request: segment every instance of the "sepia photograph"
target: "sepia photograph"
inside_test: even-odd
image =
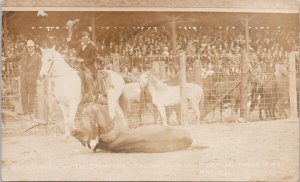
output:
[[[299,32],[300,16],[300,0],[23,0],[3,0],[1,7],[2,34],[1,51],[1,168],[3,181],[290,181],[299,181],[299,170],[300,60]]]

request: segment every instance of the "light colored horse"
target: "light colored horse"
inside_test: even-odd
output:
[[[170,86],[166,84],[154,76],[146,73],[143,73],[140,77],[140,86],[143,88],[147,88],[149,91],[152,97],[152,103],[157,106],[158,109],[162,119],[163,125],[167,125],[166,120],[166,111],[165,107],[180,104],[180,87],[179,85],[175,86]],[[187,99],[191,104],[196,114],[196,121],[200,123],[200,102],[204,97],[204,93],[203,88],[199,85],[192,83],[187,83],[182,87],[184,88],[187,95]]]
[[[129,118],[129,113],[135,112],[134,109],[137,109],[138,116],[140,126],[142,123],[142,115],[144,112],[146,108],[145,108],[147,103],[151,103],[151,96],[149,95],[141,95],[143,94],[142,90],[139,85],[139,82],[131,82],[133,83],[129,83],[125,84],[124,90],[120,98],[120,104],[124,114],[126,120],[127,119]],[[158,113],[157,109],[153,104],[153,116],[155,121],[159,120],[158,119]],[[133,104],[138,104],[138,106],[137,108],[133,107]]]
[[[42,49],[42,67],[40,71],[40,76],[43,76],[47,75],[50,79],[53,79],[54,85],[54,92],[55,98],[58,102],[63,114],[65,125],[65,136],[66,138],[70,136],[70,130],[75,127],[75,123],[74,123],[77,110],[82,98],[81,84],[81,80],[78,73],[76,69],[72,68],[64,59],[60,53],[53,49]],[[111,79],[112,87],[107,90],[107,103],[109,112],[109,116],[114,119],[117,113],[122,119],[124,116],[122,111],[118,103],[119,98],[122,93],[125,84],[124,80],[121,75],[112,71],[105,70],[109,75]],[[125,128],[127,126],[127,122],[123,118],[122,122]]]

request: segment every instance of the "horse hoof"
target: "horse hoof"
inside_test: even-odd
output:
[[[161,126],[164,127],[169,126],[165,123],[161,123]]]
[[[93,149],[93,153],[96,153],[97,151],[97,147],[96,145]]]
[[[63,136],[63,140],[66,141],[67,141],[71,138],[70,135],[64,134]]]

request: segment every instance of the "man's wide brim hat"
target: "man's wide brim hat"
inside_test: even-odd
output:
[[[28,40],[26,44],[27,47],[34,47],[35,45],[33,40]]]
[[[71,20],[67,21],[66,26],[67,29],[71,31],[75,29],[78,25],[80,21],[79,19],[74,19],[76,20]]]

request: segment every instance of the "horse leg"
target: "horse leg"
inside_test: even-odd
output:
[[[75,129],[75,122],[76,114],[78,110],[78,108],[80,101],[72,101],[70,104],[69,109],[68,120],[70,128],[71,129]]]
[[[163,127],[164,126],[167,126],[166,118],[166,114],[165,107],[160,105],[156,107],[159,109],[157,110],[161,113],[160,114],[162,122]]]
[[[270,107],[268,108],[269,112],[269,115],[272,120],[275,120],[275,117],[272,107]]]
[[[125,129],[128,129],[128,123],[126,119],[125,120],[124,115],[120,106],[117,101],[115,108],[116,110],[115,109],[116,113],[117,117],[118,117],[122,124]]]
[[[235,98],[231,101],[230,112],[231,115],[236,121],[238,117],[237,115],[238,113],[237,108],[238,102]]]
[[[273,110],[274,109],[273,106],[274,106],[273,101],[271,98],[270,100],[267,104],[266,106],[265,104],[265,107],[267,118],[269,118],[273,120],[275,119],[275,116]]]
[[[64,104],[60,102],[59,101],[59,106],[61,109],[63,115],[64,123],[65,131],[64,135],[64,139],[66,139],[70,137],[71,135],[71,133],[69,124],[68,120],[69,122],[68,113],[68,107]]]
[[[271,104],[270,108],[271,107],[272,114],[273,120],[274,120],[278,119],[276,118],[276,114],[274,113],[278,113],[277,106],[276,108],[277,102],[276,98],[275,100],[272,100]]]
[[[159,117],[159,113],[158,109],[156,105],[152,104],[153,112],[154,119],[157,124],[160,124],[158,123]]]
[[[176,116],[179,124],[181,125],[181,118],[180,109],[180,105],[176,106],[175,105]]]
[[[108,110],[110,118],[114,120],[116,118],[116,114],[118,114],[118,116],[122,121],[124,125],[124,126],[128,126],[128,124],[125,124],[124,120],[124,115],[120,106],[118,102],[119,98],[121,94],[115,90],[113,89],[109,89],[107,93],[107,102]]]
[[[221,120],[221,122],[224,122],[223,117],[223,110],[222,106],[223,108],[223,103],[221,103],[221,105],[219,107],[220,114]]]
[[[170,117],[172,113],[172,107],[174,106],[166,106],[166,115],[167,123],[169,124]]]
[[[115,119],[116,115],[115,109],[116,105],[116,100],[118,100],[114,97],[116,97],[116,93],[115,95],[114,90],[111,89],[107,91],[107,103],[109,115],[111,119]]]
[[[142,123],[142,114],[144,113],[145,109],[145,105],[144,104],[140,102],[139,105],[138,114],[139,124],[141,127]]]
[[[271,106],[270,111],[271,115],[273,120],[276,120],[276,117],[274,112],[274,108],[272,107]]]
[[[259,105],[259,119],[262,120],[263,120],[262,115],[262,109],[263,109],[261,105]]]
[[[265,110],[266,121],[267,120],[271,118],[270,110],[268,109],[270,109],[269,106],[267,108],[266,106],[264,110]]]
[[[191,99],[191,103],[194,110],[196,114],[196,118],[195,119],[196,123],[200,123],[200,115],[199,102],[201,101],[192,101]]]

